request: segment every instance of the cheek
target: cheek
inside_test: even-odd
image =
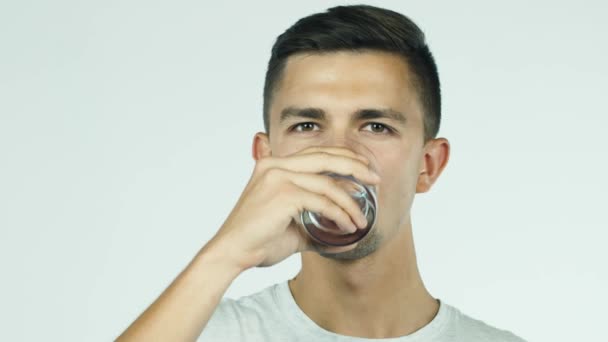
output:
[[[402,216],[406,211],[410,207],[415,193],[418,176],[417,170],[419,166],[412,159],[404,158],[406,151],[401,150],[401,153],[396,153],[393,155],[382,155],[382,179],[379,190],[379,204],[388,209],[386,210]]]
[[[304,139],[304,140],[291,139],[287,140],[276,139],[271,145],[272,155],[278,157],[283,157],[287,156],[292,155],[302,150],[315,145],[315,140],[308,141]]]
[[[393,167],[383,173],[383,178],[381,184],[381,196],[385,203],[395,204],[396,206],[401,207],[405,198],[414,184],[412,184],[413,181],[408,169],[404,167]]]
[[[306,146],[300,146],[293,144],[288,144],[282,143],[278,142],[280,143],[274,144],[271,147],[272,152],[272,156],[277,157],[283,157],[291,155],[303,149]]]

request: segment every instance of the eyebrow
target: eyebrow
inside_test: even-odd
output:
[[[372,119],[387,119],[398,123],[399,124],[404,125],[406,121],[405,115],[390,108],[385,109],[363,108],[355,111],[352,120],[355,121],[360,121]],[[300,108],[291,106],[282,110],[280,116],[280,124],[283,124],[285,121],[296,118],[307,118],[322,121],[326,120],[326,114],[323,109],[310,107],[306,108]]]

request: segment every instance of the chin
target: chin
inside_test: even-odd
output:
[[[364,237],[354,249],[345,252],[335,253],[330,253],[319,251],[319,254],[324,257],[330,259],[342,261],[350,261],[362,259],[375,252],[381,245],[382,240],[382,236],[377,229],[373,229],[366,237]]]

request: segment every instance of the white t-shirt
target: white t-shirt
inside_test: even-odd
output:
[[[394,338],[376,339],[355,337],[337,334],[320,327],[303,312],[294,300],[286,280],[280,283],[268,287],[256,293],[236,299],[224,297],[214,312],[199,338],[198,341],[220,341],[224,342],[241,341],[258,341],[262,342],[285,341],[320,342],[364,341],[401,342],[483,342],[526,342],[523,339],[506,330],[498,329],[483,322],[472,318],[464,314],[454,307],[439,300],[440,306],[437,315],[425,326],[409,335]]]

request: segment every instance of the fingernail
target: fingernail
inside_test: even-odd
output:
[[[364,228],[366,227],[368,223],[367,220],[363,215],[362,213],[359,217],[358,221],[359,225],[359,228]]]

